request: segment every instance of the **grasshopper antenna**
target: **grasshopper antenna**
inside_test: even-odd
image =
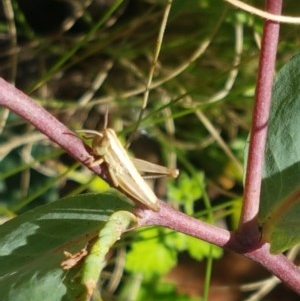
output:
[[[107,104],[104,117],[104,129],[107,129],[108,124],[108,120],[109,108]]]
[[[154,50],[154,54],[151,66],[149,71],[148,80],[146,84],[146,86],[144,94],[143,101],[139,116],[135,126],[130,136],[126,145],[126,148],[128,148],[130,144],[133,140],[138,128],[140,124],[148,102],[152,81],[155,69],[157,65],[158,59],[160,52],[163,38],[168,18],[169,14],[172,4],[173,0],[169,0],[166,5],[160,28],[157,39],[156,44],[156,46]]]

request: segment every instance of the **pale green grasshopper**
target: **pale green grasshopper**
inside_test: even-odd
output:
[[[105,126],[103,130],[99,132],[92,130],[81,130],[77,131],[89,134],[93,136],[92,147],[92,155],[100,158],[91,162],[91,166],[95,166],[104,162],[107,164],[109,173],[115,187],[119,187],[124,192],[135,200],[156,211],[158,210],[158,199],[153,191],[145,181],[139,172],[146,173],[155,177],[166,176],[170,176],[174,178],[178,177],[179,171],[176,169],[172,169],[152,163],[140,159],[130,158],[126,151],[120,142],[114,130]]]

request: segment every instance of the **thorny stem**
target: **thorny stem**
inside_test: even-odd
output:
[[[252,245],[259,240],[260,236],[257,225],[257,217],[259,208],[262,174],[264,163],[264,157],[266,142],[269,116],[271,103],[273,80],[275,70],[275,66],[280,24],[273,21],[266,20],[264,27],[257,81],[254,107],[253,112],[253,121],[250,136],[245,185],[243,205],[240,223],[239,236],[246,248]],[[266,0],[266,11],[280,15],[282,7],[282,0]]]

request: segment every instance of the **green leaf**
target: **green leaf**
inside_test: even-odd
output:
[[[171,268],[175,266],[177,262],[177,254],[176,250],[169,248],[164,244],[164,240],[159,234],[160,230],[156,228],[153,228],[145,230],[140,233],[144,240],[133,243],[130,250],[127,255],[126,262],[126,270],[136,273],[143,273],[144,278],[148,279],[162,275],[168,272]]]
[[[299,132],[300,126],[300,120],[299,116],[300,108],[300,54],[296,54],[280,71],[275,82],[273,93],[272,105],[267,142],[264,171],[262,185],[259,221],[263,231],[263,237],[271,243],[271,252],[277,253],[285,250],[300,242],[300,179],[300,136]]]
[[[206,242],[179,232],[175,232],[168,229],[152,228],[139,232],[143,240],[132,243],[131,250],[127,253],[126,270],[135,273],[142,273],[145,280],[153,279],[157,280],[157,276],[166,274],[168,272],[177,264],[177,256],[179,252],[187,251],[191,257],[197,260],[201,260],[209,256],[213,256],[215,258],[219,258],[222,254],[222,249],[221,249]]]
[[[172,249],[175,249],[181,252],[187,251],[191,257],[197,260],[201,260],[206,257],[211,256],[214,258],[220,258],[223,253],[219,247],[212,245],[206,242],[179,232],[171,232],[167,229],[165,229],[164,232],[170,234],[165,236],[165,242],[168,247]],[[210,248],[212,248],[212,253],[210,249]]]
[[[63,252],[68,251],[72,253],[80,251],[91,237],[100,230],[113,212],[120,210],[130,210],[131,206],[118,194],[106,193],[108,194],[88,194],[67,198],[29,211],[7,222],[0,227],[0,282],[1,300],[10,301],[29,300],[33,301],[38,300],[48,301],[59,300],[75,300],[74,295],[76,288],[66,285],[72,282],[75,273],[63,271],[60,266],[61,262],[65,259]]]
[[[194,212],[194,202],[202,197],[204,188],[204,176],[202,172],[197,172],[194,177],[190,177],[185,173],[181,173],[176,185],[169,185],[168,190],[168,198],[176,201],[180,204],[184,206],[185,211],[188,215],[192,215]]]

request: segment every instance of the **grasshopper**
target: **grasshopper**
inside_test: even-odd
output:
[[[100,158],[92,162],[90,166],[95,166],[104,162],[107,164],[109,173],[115,187],[119,187],[124,192],[135,200],[156,211],[158,210],[158,199],[152,190],[145,181],[139,172],[151,174],[155,177],[168,175],[174,178],[178,177],[179,171],[176,169],[169,169],[166,167],[154,164],[140,159],[130,158],[126,151],[119,140],[114,130],[105,126],[103,130],[99,132],[92,130],[81,130],[77,131],[92,135],[92,155],[96,156]]]

